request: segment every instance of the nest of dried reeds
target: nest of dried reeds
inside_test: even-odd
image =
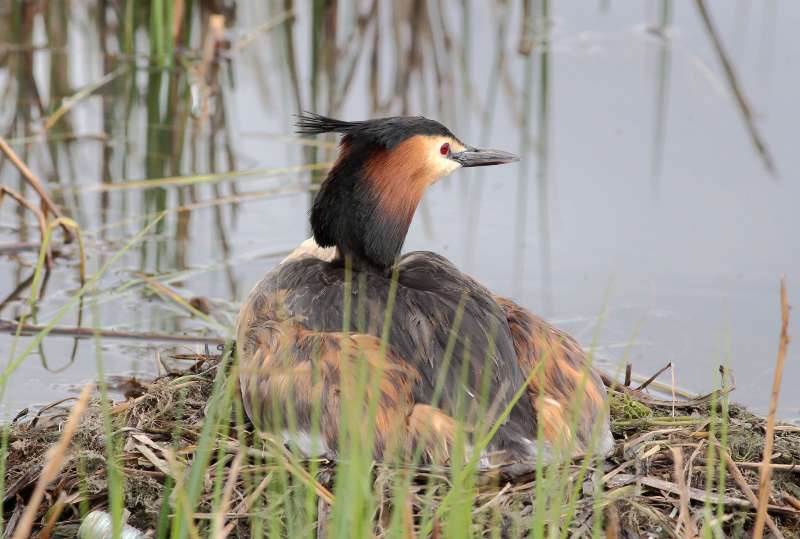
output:
[[[571,537],[592,536],[596,513],[601,512],[603,532],[612,537],[682,537],[698,535],[710,523],[729,536],[749,536],[755,523],[761,452],[765,443],[766,421],[735,405],[725,406],[722,392],[677,402],[656,399],[647,392],[616,384],[609,389],[616,447],[612,456],[581,471],[581,462],[563,465],[576,496],[568,519],[546,525],[565,527]],[[117,461],[124,478],[124,502],[130,526],[155,534],[160,522],[172,514],[167,501],[175,484],[187,481],[185,472],[194,458],[218,366],[218,357],[198,356],[192,367],[180,373],[169,374],[135,390],[128,400],[104,408],[99,400],[89,402],[66,450],[59,474],[47,485],[33,519],[33,531],[40,537],[74,537],[86,512],[109,509],[106,418],[111,416],[119,457]],[[228,436],[215,439],[198,503],[193,506],[195,531],[202,537],[226,532],[229,536],[249,537],[252,517],[275,469],[314,488],[324,524],[327,505],[335,502],[332,481],[336,464],[317,461],[312,478],[282,446],[260,443],[251,431],[240,431],[232,417]],[[63,433],[72,405],[69,400],[46,407],[35,415],[20,415],[10,424],[5,472],[4,520],[10,532],[19,521]],[[507,467],[480,474],[475,483],[472,532],[477,536],[516,536],[530,520],[536,507],[536,475],[533,469]],[[773,536],[797,537],[800,524],[800,428],[787,425],[774,428],[773,472],[770,484],[767,525]],[[448,489],[448,469],[424,469],[410,485],[406,511],[410,536],[418,536],[419,508],[435,506]],[[391,519],[393,487],[405,475],[394,469],[374,467],[375,488],[386,494],[374,519],[375,534],[380,537]],[[215,484],[224,485],[223,510],[214,509]],[[435,525],[430,535],[439,536]],[[555,519],[567,517],[557,511]]]

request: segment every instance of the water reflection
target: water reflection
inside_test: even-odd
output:
[[[796,182],[762,182],[771,169],[796,170],[793,88],[800,80],[791,59],[799,50],[790,36],[800,8],[788,0],[753,7],[747,18],[716,3],[653,1],[645,8],[601,1],[593,11],[581,3],[526,0],[445,4],[423,1],[348,3],[320,2],[219,3],[186,1],[156,10],[131,0],[113,4],[15,3],[0,10],[0,133],[43,181],[57,204],[83,227],[91,274],[163,211],[167,215],[118,259],[90,297],[105,328],[158,335],[215,332],[215,326],[187,307],[191,300],[209,299],[228,318],[255,281],[289,249],[308,235],[307,207],[334,151],[333,139],[309,141],[291,135],[292,115],[304,109],[349,119],[391,114],[425,114],[442,120],[469,143],[519,150],[523,161],[503,171],[464,171],[432,188],[410,232],[407,248],[437,250],[502,294],[508,294],[563,325],[588,345],[610,277],[615,282],[599,346],[612,362],[633,338],[631,357],[638,371],[648,373],[673,360],[682,383],[703,392],[716,383],[719,334],[731,335],[731,363],[741,387],[736,398],[757,406],[766,404],[777,329],[776,274],[788,272],[790,291],[800,288],[800,264],[790,231],[800,226],[790,201],[799,194]],[[56,261],[37,291],[42,300],[28,310],[39,239],[31,214],[5,199],[0,214],[0,319],[32,315],[31,323],[47,323],[78,289],[76,247],[56,234]],[[71,385],[94,376],[94,343],[61,336],[45,339],[35,360],[24,363],[4,400],[9,409],[63,395]],[[103,339],[103,356],[111,373],[153,373],[153,349]],[[0,159],[1,183],[29,198],[35,194],[7,159]],[[745,46],[737,37],[749,19],[762,28],[759,42]],[[78,310],[70,310],[58,326],[81,326]],[[800,415],[800,400],[786,396],[786,414]],[[0,335],[0,353],[10,356],[14,339]],[[787,380],[800,380],[800,372],[787,368]],[[645,23],[649,32],[631,31]]]
[[[773,175],[778,174],[770,151],[757,126],[751,106],[745,94],[734,66],[724,46],[704,0],[696,0],[696,6],[708,36],[712,43],[724,73],[726,80],[735,99],[752,141],[754,147],[761,158],[766,169]]]
[[[666,135],[666,117],[668,98],[671,54],[672,54],[669,33],[669,27],[671,19],[672,5],[671,0],[661,0],[658,12],[658,20],[651,30],[660,42],[657,50],[654,113],[654,119],[651,166],[651,181],[652,197],[655,202],[659,199],[660,185],[663,163],[664,146]]]
[[[549,188],[550,176],[549,170],[550,152],[550,102],[551,98],[550,43],[546,40],[539,49],[539,89],[537,131],[538,129],[538,140],[536,145],[537,167],[536,177],[537,181],[538,220],[540,241],[540,250],[539,255],[541,267],[540,271],[542,295],[542,306],[545,315],[551,315],[554,309],[552,287],[551,235],[550,230],[550,192]],[[547,0],[542,5],[542,21],[548,26],[550,18]]]

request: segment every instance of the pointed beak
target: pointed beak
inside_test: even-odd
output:
[[[464,167],[470,167],[496,165],[509,163],[519,161],[519,156],[505,151],[490,149],[483,149],[468,147],[466,150],[452,153],[450,157]]]

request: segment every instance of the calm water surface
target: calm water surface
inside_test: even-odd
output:
[[[548,33],[538,11],[530,55],[519,54],[522,13],[516,2],[508,13],[482,1],[444,13],[433,7],[425,15],[431,30],[418,38],[417,71],[406,78],[410,30],[395,21],[404,15],[383,6],[360,38],[352,23],[340,23],[338,64],[314,77],[310,11],[300,5],[293,28],[296,88],[287,57],[285,25],[268,28],[281,11],[247,4],[226,15],[221,62],[204,63],[201,43],[209,39],[208,18],[195,18],[189,50],[179,48],[175,70],[148,68],[148,58],[123,59],[113,36],[120,32],[112,15],[104,28],[92,6],[71,9],[64,31],[50,30],[39,15],[31,15],[25,35],[13,34],[12,14],[4,15],[0,54],[0,125],[4,136],[46,182],[58,202],[85,230],[89,270],[93,273],[163,209],[172,212],[110,267],[86,301],[82,325],[168,334],[208,330],[208,325],[153,291],[165,285],[184,298],[209,297],[221,313],[232,313],[256,281],[308,234],[309,173],[267,170],[329,160],[333,154],[292,140],[292,116],[300,106],[353,119],[405,112],[438,118],[469,143],[520,152],[521,163],[478,171],[460,171],[432,188],[416,215],[405,248],[438,251],[500,294],[508,295],[569,331],[587,347],[593,343],[608,370],[627,360],[644,376],[672,361],[679,386],[702,393],[719,385],[719,364],[733,368],[736,400],[766,412],[780,330],[778,279],[786,274],[790,303],[800,306],[800,189],[798,145],[800,65],[800,4],[791,0],[756,2],[709,2],[711,22],[753,118],[750,129],[708,30],[694,2],[595,3],[550,0]],[[80,384],[97,376],[98,357],[108,374],[146,378],[156,373],[157,355],[199,349],[150,341],[84,340],[50,335],[12,375],[2,401],[2,415],[71,395]],[[31,321],[46,324],[78,289],[76,247],[67,245],[49,278]],[[7,200],[0,210],[0,245],[37,242],[36,223]],[[780,413],[787,420],[800,421],[800,344],[794,344],[787,356]],[[30,277],[37,252],[25,250],[0,257],[0,299]],[[62,101],[117,69],[119,73],[64,115],[43,139],[41,126]],[[5,321],[26,313],[31,289],[26,285],[0,312]],[[194,176],[193,184],[146,189],[130,180]],[[16,357],[32,340],[0,335],[0,357]],[[151,38],[145,23],[134,31],[136,50],[147,52]],[[17,172],[3,161],[0,182],[22,190]],[[58,325],[75,326],[78,310],[72,307]],[[800,318],[794,316],[789,332],[800,336]],[[222,179],[196,174],[239,171]],[[352,83],[342,90],[353,57]],[[207,92],[202,79],[219,83]],[[30,96],[34,85],[43,106]]]

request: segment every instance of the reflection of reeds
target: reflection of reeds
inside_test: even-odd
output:
[[[655,115],[653,133],[651,171],[651,194],[654,199],[658,199],[660,188],[660,179],[662,171],[664,146],[666,138],[666,114],[668,98],[671,52],[671,44],[666,33],[671,19],[671,0],[661,0],[658,24],[653,33],[661,39],[657,45],[658,49],[655,97]]]
[[[539,59],[539,96],[537,116],[537,195],[540,245],[540,263],[543,309],[543,313],[551,313],[553,308],[552,285],[552,274],[549,188],[550,176],[549,172],[550,144],[551,63],[550,42],[547,38],[540,48]],[[549,0],[541,0],[541,20],[544,27],[545,36],[549,31],[550,19]]]
[[[490,135],[492,131],[494,117],[499,95],[500,82],[507,67],[506,33],[510,16],[510,8],[504,3],[499,3],[494,38],[495,54],[490,74],[487,80],[487,92],[479,122],[481,135],[480,140],[480,147],[488,147]],[[476,171],[477,179],[469,196],[468,212],[465,212],[467,232],[465,239],[466,264],[465,269],[469,271],[473,262],[476,245],[474,239],[474,231],[479,225],[483,194],[485,188],[483,179],[485,172],[482,168]],[[472,92],[468,90],[470,82],[468,64],[467,60],[462,60],[463,64],[462,73],[462,85],[465,91],[461,98],[466,101],[472,96]],[[527,131],[522,127],[522,139],[520,155],[524,158],[520,168],[525,167],[524,157],[527,153],[530,143]],[[464,6],[465,13],[469,12],[468,6]],[[468,42],[461,45],[466,49]]]
[[[54,182],[65,182],[88,172],[75,166],[80,145],[102,143],[101,181],[52,187],[77,213],[88,196],[98,196],[103,235],[155,217],[165,233],[174,223],[174,237],[162,237],[154,249],[141,232],[111,258],[100,249],[101,267],[76,297],[95,292],[94,309],[149,287],[194,315],[186,300],[165,285],[224,268],[232,298],[240,294],[232,267],[252,260],[258,253],[237,254],[233,248],[237,204],[304,191],[300,181],[270,190],[237,193],[236,185],[250,179],[312,173],[324,169],[332,144],[306,144],[305,165],[289,166],[270,160],[257,169],[239,170],[225,98],[233,84],[228,62],[264,32],[275,30],[281,52],[255,61],[276,61],[292,93],[290,108],[339,115],[360,84],[368,86],[365,109],[377,114],[436,112],[448,124],[459,107],[479,109],[483,143],[487,142],[502,83],[514,121],[522,123],[521,154],[536,153],[537,210],[544,311],[552,310],[549,196],[552,182],[549,167],[553,61],[546,27],[549,14],[548,0],[497,1],[495,52],[484,103],[471,94],[474,3],[423,2],[389,3],[373,0],[355,8],[345,1],[273,1],[270,18],[228,49],[226,29],[232,19],[211,2],[157,0],[148,4],[125,0],[97,8],[99,47],[103,51],[101,75],[78,85],[69,78],[75,52],[65,48],[71,14],[65,5],[14,3],[14,17],[0,20],[15,44],[5,52],[13,115],[2,129],[21,156]],[[461,536],[476,532],[565,537],[591,527],[594,537],[602,534],[606,510],[628,503],[626,511],[616,513],[627,525],[644,515],[671,528],[685,516],[634,508],[647,496],[613,480],[634,461],[625,453],[614,472],[590,480],[592,468],[603,463],[590,455],[563,467],[536,462],[536,497],[530,500],[531,483],[491,487],[504,471],[483,478],[475,475],[475,455],[457,454],[450,467],[418,470],[375,467],[361,427],[373,424],[375,401],[366,408],[345,403],[347,449],[339,469],[301,460],[296,448],[252,432],[235,395],[237,367],[227,353],[221,364],[201,359],[212,368],[171,378],[165,391],[109,409],[105,398],[99,413],[106,462],[97,469],[108,477],[110,509],[119,528],[127,494],[126,473],[157,480],[163,508],[158,524],[159,536],[205,533],[204,518],[212,518],[216,532],[233,533],[246,525],[256,536],[305,535],[318,520],[317,505],[331,512],[328,529],[336,535]],[[661,465],[662,478],[675,471],[675,482],[647,476],[641,483],[661,503],[672,492],[671,502],[717,505],[717,522],[748,507],[725,493],[725,466],[748,501],[755,496],[737,470],[758,465],[733,461],[726,448],[727,398],[723,388],[721,417],[666,416],[616,419],[614,428],[666,427],[684,443],[698,448],[690,460],[706,465],[706,476],[681,469],[683,456],[634,439],[625,448],[647,467]],[[46,324],[13,324],[14,331],[33,335],[33,345],[12,357],[1,383],[50,335],[97,336],[98,370],[102,375],[99,336],[152,339],[170,338],[170,332],[143,332],[55,326],[77,304],[73,296]],[[220,260],[189,269],[194,210],[211,208]],[[97,280],[126,252],[142,245],[141,267],[155,253],[161,275],[143,275],[97,291]],[[514,273],[515,284],[523,281],[531,167],[520,164]],[[663,45],[659,59],[652,173],[661,169],[670,51]],[[36,17],[43,17],[48,48],[49,88],[42,92],[32,68]],[[102,98],[103,132],[95,140],[77,132],[75,111],[88,100]],[[157,402],[162,411],[148,437],[134,421],[152,412],[147,403]],[[526,53],[521,100],[510,78],[518,52]],[[478,443],[485,443],[502,418],[499,410],[480,410],[499,422],[480,425]],[[11,295],[16,298],[34,281],[40,291],[48,280],[41,267]],[[523,14],[518,39],[508,39],[509,18],[520,10]],[[188,408],[193,415],[183,420],[182,403],[199,388],[206,392]],[[310,16],[309,43],[297,44],[298,31]],[[90,507],[85,485],[75,500],[84,515]],[[87,482],[87,470],[78,466],[67,479]],[[710,447],[693,435],[707,422]],[[662,0],[662,27],[668,22],[669,0]],[[362,372],[354,372],[362,390],[371,385]],[[269,74],[279,71],[265,62],[255,68]],[[457,411],[470,414],[470,403],[459,401]],[[666,434],[654,440],[665,448],[672,442]],[[690,486],[706,479],[708,491]],[[450,34],[460,20],[463,36]],[[594,488],[592,496],[582,496],[583,488]],[[308,51],[311,70],[303,72]],[[27,230],[20,216],[21,239]]]
[[[310,86],[302,88],[294,31],[298,6],[291,0],[271,8],[274,16],[254,28],[227,51],[223,27],[232,12],[207,2],[160,0],[147,4],[127,0],[113,7],[103,3],[85,8],[97,23],[97,33],[85,43],[67,43],[67,30],[81,11],[74,14],[58,3],[37,11],[26,4],[15,5],[13,16],[2,19],[9,27],[15,47],[6,52],[13,75],[7,79],[17,101],[7,131],[18,144],[21,157],[30,163],[56,182],[70,182],[69,189],[53,190],[68,203],[70,213],[85,219],[82,194],[101,186],[97,201],[101,224],[116,212],[130,212],[138,202],[147,214],[165,210],[177,198],[180,206],[200,201],[202,190],[190,184],[175,197],[164,191],[149,188],[138,201],[131,196],[110,196],[109,191],[121,180],[203,174],[236,170],[236,159],[226,118],[224,68],[227,57],[245,49],[259,35],[276,29],[283,35],[284,62],[295,99],[295,109],[311,108],[336,115],[356,85],[358,69],[366,69],[373,111],[419,111],[433,105],[454,115],[455,66],[466,63],[466,46],[460,49],[449,32],[454,12],[468,20],[471,7],[465,3],[455,10],[422,2],[387,7],[376,0],[358,8],[336,2],[312,2],[303,14],[312,16]],[[102,100],[103,136],[108,138],[101,151],[100,182],[71,183],[86,175],[85,167],[76,170],[77,134],[73,119],[76,110],[99,96]],[[173,258],[167,264],[186,267],[187,239],[192,226],[191,213],[185,212],[174,222],[178,242],[173,246],[158,241],[155,253],[147,247],[141,251],[146,260],[162,260],[169,250]],[[75,85],[69,67],[79,47],[96,46],[100,49],[101,75]],[[33,44],[33,29],[39,17],[45,24],[48,53],[49,88],[43,93],[32,69],[34,53],[42,47]],[[216,218],[221,251],[226,251],[229,222],[220,214]],[[309,148],[304,161],[312,165],[324,157],[321,151]],[[394,64],[393,83],[382,87],[377,82],[385,77],[387,66]],[[216,198],[228,196],[219,186],[210,186]],[[461,80],[464,89],[470,86],[468,70]],[[226,156],[224,164],[213,159],[221,150]],[[236,200],[236,185],[232,180],[227,187]],[[21,237],[25,241],[28,227],[20,225]],[[433,100],[422,97],[425,92],[433,94]],[[138,132],[145,133],[141,148]],[[391,39],[396,47],[384,46]],[[235,202],[230,215],[235,219]],[[32,138],[42,127],[45,132]]]
[[[522,160],[518,168],[517,189],[515,195],[516,199],[514,236],[515,242],[514,257],[512,261],[512,267],[513,293],[515,297],[521,296],[523,289],[523,279],[525,275],[524,260],[525,262],[527,230],[529,167],[526,160]],[[529,56],[524,64],[523,94],[522,101],[523,110],[520,146],[522,151],[527,151],[531,143],[532,119],[532,92],[533,88],[534,56]]]
[[[733,65],[726,52],[719,35],[716,30],[704,0],[695,0],[696,6],[715,51],[723,68],[728,83],[744,121],[754,147],[768,172],[773,175],[777,175],[777,170],[768,147],[758,130],[755,123],[755,119],[750,105],[745,96]]]

